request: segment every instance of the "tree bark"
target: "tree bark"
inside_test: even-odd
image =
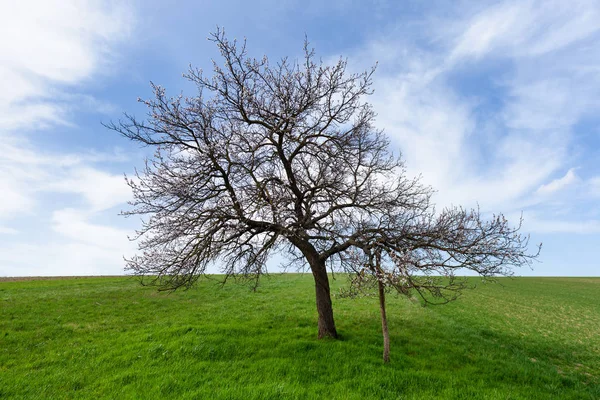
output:
[[[384,363],[388,363],[390,360],[390,342],[388,326],[386,313],[385,302],[385,289],[384,285],[382,281],[383,276],[380,275],[380,254],[377,254],[376,263],[377,261],[377,273],[380,309],[382,326],[382,331],[384,346],[383,355],[383,359]]]
[[[334,319],[329,282],[325,263],[319,260],[314,263],[310,262],[311,268],[315,282],[316,303],[318,315],[318,338],[323,338],[327,337],[336,338],[338,337]]]
[[[378,280],[379,292],[379,297],[381,316],[382,326],[383,340],[384,344],[383,359],[384,363],[388,363],[390,360],[389,353],[390,355],[390,341],[387,321],[385,305],[385,295],[384,286],[382,282]]]
[[[338,336],[335,324],[333,312],[329,282],[325,260],[321,258],[319,254],[314,247],[307,241],[289,238],[290,240],[303,254],[306,258],[308,262],[315,281],[315,285],[316,303],[318,315],[318,339],[329,337],[332,338],[337,338]]]

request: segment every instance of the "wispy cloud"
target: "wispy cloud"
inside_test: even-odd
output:
[[[500,211],[517,218],[524,209],[525,229],[532,232],[600,234],[600,166],[597,162],[598,131],[590,128],[600,114],[600,4],[595,0],[509,0],[480,2],[439,2],[425,14],[388,15],[392,3],[380,3],[380,28],[352,27],[374,40],[360,44],[349,60],[365,68],[380,60],[372,100],[379,115],[378,126],[386,129],[394,145],[402,150],[410,173],[418,175],[437,189],[437,204],[479,205],[483,211]],[[115,164],[128,160],[125,152],[75,148],[69,143],[59,143],[61,150],[44,149],[36,143],[42,135],[62,129],[76,131],[75,118],[85,112],[111,114],[116,110],[107,98],[95,98],[88,89],[102,84],[104,77],[120,75],[121,44],[133,38],[134,11],[127,3],[114,0],[3,1],[0,5],[0,229],[0,275],[13,275],[119,273],[122,269],[121,255],[131,250],[122,221],[116,222],[116,211],[130,195]],[[180,31],[147,8],[146,29],[154,35],[143,44],[163,40],[161,50],[187,63],[196,41],[188,27]],[[262,6],[283,30],[294,7],[266,2]],[[341,7],[348,18],[362,19],[352,12],[362,8],[342,0],[332,7]],[[328,35],[307,31],[317,46],[334,43]],[[312,18],[326,11],[319,4],[307,14]],[[170,21],[190,21],[173,9]],[[206,35],[214,23],[204,21]],[[164,79],[156,69],[151,79]],[[227,5],[214,13],[231,11]]]
[[[123,155],[117,152],[103,154],[95,152],[54,154],[37,149],[28,142],[23,140],[11,142],[8,137],[0,145],[0,173],[4,174],[0,182],[0,190],[2,197],[0,204],[0,219],[39,212],[41,207],[48,207],[43,196],[49,193],[67,193],[80,196],[86,201],[86,206],[95,211],[102,211],[123,203],[128,199],[130,193],[122,175],[112,174],[98,169],[97,163],[106,160],[116,160],[123,161]]]
[[[128,36],[131,24],[131,10],[121,2],[48,0],[50,1],[25,1],[3,2],[0,8],[0,84],[4,89],[0,92],[0,113],[4,116],[0,124],[0,132],[26,127],[30,129],[66,121],[67,103],[55,99],[65,90],[86,81],[101,72],[108,70],[111,63],[110,50],[112,44]]]
[[[582,0],[567,3],[560,0],[541,1],[537,0],[520,0],[516,1],[504,1],[487,8],[466,21],[459,21],[467,27],[455,40],[456,44],[450,53],[450,60],[464,59],[470,57],[477,58],[485,56],[534,58],[549,53],[553,53],[570,46],[579,41],[587,39],[600,30],[600,10],[596,1]]]
[[[535,232],[546,233],[559,233],[582,234],[596,234],[600,233],[600,220],[581,220],[579,221],[571,219],[566,220],[557,218],[549,219],[543,215],[541,217],[534,213],[530,213],[527,222],[529,228]]]
[[[17,230],[13,228],[9,228],[0,226],[0,235],[14,235],[18,233],[18,230]]]
[[[576,183],[580,180],[575,173],[575,169],[572,168],[562,177],[554,180],[549,183],[545,184],[541,186],[537,189],[536,193],[544,195],[549,195],[559,191],[567,188],[575,183]]]
[[[112,70],[116,62],[114,47],[131,34],[133,12],[125,3],[114,1],[34,1],[3,2],[0,6],[0,91],[0,191],[0,231],[5,239],[0,250],[0,276],[12,270],[14,274],[39,274],[48,270],[49,265],[40,265],[40,261],[59,260],[65,263],[52,271],[80,274],[92,271],[108,259],[121,268],[120,254],[105,251],[108,243],[111,249],[127,249],[129,245],[124,232],[112,227],[88,223],[94,217],[124,202],[128,192],[122,176],[107,172],[100,162],[124,157],[117,151],[106,154],[91,150],[83,153],[67,150],[59,153],[45,150],[36,145],[36,137],[43,129],[71,125],[71,112],[87,108],[96,112],[111,112],[111,105],[86,94],[83,86]],[[26,243],[19,241],[16,226],[24,218],[33,218],[36,226],[28,228]],[[59,211],[66,203],[78,207],[78,211]],[[56,193],[69,196],[56,203]],[[86,252],[91,259],[77,262],[78,255],[84,258]],[[43,241],[34,232],[44,232]],[[81,242],[86,236],[95,239]]]
[[[438,20],[430,50],[411,42],[409,37],[384,42],[377,41],[358,51],[353,59],[378,58],[383,65],[376,79],[374,105],[380,116],[379,123],[402,150],[410,172],[423,175],[425,181],[438,189],[437,202],[441,204],[480,205],[484,211],[501,211],[511,214],[525,210],[526,224],[530,214],[535,221],[525,227],[532,231],[583,233],[595,232],[600,220],[591,220],[582,225],[579,207],[590,201],[590,193],[574,196],[585,180],[578,177],[575,170],[581,160],[573,159],[572,147],[577,141],[576,125],[587,116],[596,115],[600,108],[600,23],[600,3],[585,0],[570,2],[506,1],[494,4],[474,14],[465,9],[461,20]],[[477,86],[469,91],[460,90],[473,72],[478,76]],[[571,220],[556,214],[560,203],[571,211]],[[600,171],[582,170],[582,176],[597,175]],[[501,71],[494,67],[502,64]]]

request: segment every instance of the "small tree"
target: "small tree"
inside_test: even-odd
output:
[[[127,268],[140,276],[148,276],[164,290],[192,285],[211,263],[218,264],[226,275],[240,274],[256,278],[265,272],[265,262],[274,251],[289,255],[290,263],[308,263],[315,282],[319,337],[337,337],[332,308],[328,269],[356,270],[352,253],[356,249],[367,249],[370,242],[385,243],[388,257],[405,257],[406,244],[414,243],[435,245],[432,235],[418,230],[430,218],[430,189],[407,177],[400,159],[389,153],[387,137],[373,127],[375,112],[362,98],[370,93],[372,70],[356,74],[347,73],[344,59],[330,66],[315,60],[314,53],[305,41],[303,60],[295,62],[285,58],[272,66],[268,60],[248,57],[245,45],[227,39],[220,29],[209,38],[218,46],[224,64],[213,63],[213,77],[206,77],[201,70],[191,69],[185,77],[198,88],[194,97],[168,97],[162,87],[152,84],[154,99],[141,101],[150,109],[144,122],[126,114],[125,120],[107,125],[131,140],[155,148],[155,153],[135,179],[126,180],[134,192],[133,209],[124,214],[146,216],[138,237],[141,254],[128,260]],[[515,255],[511,260],[515,266],[527,261],[521,236],[511,237],[508,230],[496,232]],[[470,227],[456,226],[438,230],[440,235],[471,235]],[[496,268],[485,269],[486,274],[500,273],[508,260],[499,257]],[[474,229],[483,229],[484,225],[476,214]],[[463,260],[474,265],[482,260],[468,257]],[[415,258],[430,248],[408,253]]]
[[[349,288],[341,292],[342,296],[350,297],[369,294],[375,287],[379,298],[384,346],[383,361],[389,362],[390,344],[385,304],[385,292],[391,290],[412,298],[416,297],[426,304],[443,304],[456,299],[470,285],[467,277],[455,275],[469,270],[491,281],[498,275],[508,276],[512,274],[512,268],[531,263],[539,254],[541,244],[535,254],[527,254],[528,237],[519,234],[522,219],[518,227],[512,229],[502,215],[493,216],[488,220],[483,220],[478,210],[465,210],[461,208],[448,208],[437,214],[432,205],[424,205],[420,213],[402,221],[396,221],[390,225],[374,227],[370,232],[361,237],[355,245],[361,251],[353,251],[346,263],[346,270],[351,271]]]

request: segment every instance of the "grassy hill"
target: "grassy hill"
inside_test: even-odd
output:
[[[204,281],[195,289],[167,294],[143,287],[130,278],[93,278],[0,282],[0,398],[60,399],[64,398],[165,399],[473,399],[600,399],[600,278],[532,278],[502,279],[500,284],[480,286],[449,306],[423,307],[405,299],[387,296],[392,350],[390,365],[381,362],[382,341],[377,298],[348,299],[334,298],[334,310],[341,340],[316,340],[316,313],[311,275],[274,275],[264,279],[256,294],[243,284],[232,282],[221,288],[215,281]],[[346,282],[344,277],[337,277],[333,292]]]

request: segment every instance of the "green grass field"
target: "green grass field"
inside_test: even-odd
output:
[[[256,294],[243,284],[233,282],[221,288],[213,281],[204,281],[195,289],[167,294],[142,286],[130,278],[93,278],[0,282],[0,398],[47,399],[95,398],[130,399],[172,398],[191,399],[591,399],[600,399],[600,278],[534,278],[502,279],[500,284],[482,285],[448,306],[422,307],[403,298],[387,297],[392,347],[391,364],[383,365],[379,312],[376,298],[348,299],[334,297],[334,311],[341,340],[317,340],[313,285],[311,275],[273,275],[264,279]],[[345,281],[343,277],[333,282],[335,293]]]

